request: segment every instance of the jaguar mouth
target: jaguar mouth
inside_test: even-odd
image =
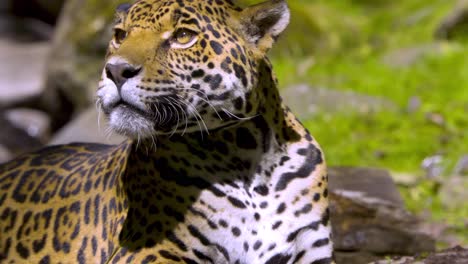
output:
[[[178,111],[174,111],[175,107],[167,103],[161,102],[156,103],[150,106],[148,111],[143,110],[127,102],[120,100],[120,101],[112,105],[106,113],[108,115],[113,112],[118,113],[123,122],[128,122],[130,126],[131,123],[142,119],[152,123],[153,127],[156,131],[167,132],[172,130],[174,126],[181,122],[182,114]]]
[[[116,103],[111,107],[111,111],[115,109],[120,109],[123,111],[127,111],[132,112],[141,116],[148,119],[152,119],[152,115],[149,113],[133,105],[122,100],[120,100],[120,101]]]

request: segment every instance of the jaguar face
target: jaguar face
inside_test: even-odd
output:
[[[180,133],[209,130],[229,126],[257,115],[263,99],[257,88],[260,73],[258,67],[276,37],[284,30],[289,20],[288,9],[284,1],[274,0],[242,10],[235,6],[228,0],[199,0],[185,1],[163,0],[141,0],[131,4],[121,5],[117,10],[117,17],[114,29],[114,36],[109,45],[105,64],[97,93],[98,103],[108,119],[111,129],[130,138],[145,138],[160,134]]]

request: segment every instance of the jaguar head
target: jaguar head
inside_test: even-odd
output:
[[[159,0],[140,0],[132,4],[118,6],[113,38],[110,42],[97,95],[98,102],[108,119],[111,129],[130,138],[144,138],[162,134],[181,133],[217,129],[230,126],[258,115],[258,110],[264,100],[259,88],[260,75],[269,73],[262,72],[259,65],[266,60],[266,54],[278,36],[286,27],[289,21],[289,10],[284,0],[273,0],[242,9],[236,6],[229,0],[193,0],[189,1]]]

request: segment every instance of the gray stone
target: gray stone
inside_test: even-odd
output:
[[[433,124],[442,128],[445,128],[447,124],[446,119],[443,114],[435,112],[428,112],[424,115],[426,116],[426,120],[432,124]]]
[[[43,76],[47,57],[51,46],[47,42],[33,43],[21,43],[12,41],[4,38],[0,38],[0,61],[6,66],[0,67],[0,105],[4,105],[12,101],[17,101],[25,97],[33,96],[39,94],[43,91],[42,87],[44,80]]]
[[[425,179],[425,176],[421,173],[417,173],[397,172],[392,172],[392,177],[395,182],[398,186],[403,186],[410,187],[414,186]]]
[[[13,158],[13,156],[11,152],[4,146],[0,144],[0,164],[1,164],[8,161]]]
[[[336,251],[334,256],[336,264],[361,264],[368,263],[376,259],[376,255],[369,252],[353,251],[348,252],[342,251]]]
[[[445,177],[439,190],[439,196],[444,207],[453,209],[460,208],[465,208],[468,200],[468,177],[464,176],[457,175],[453,175],[450,177]]]
[[[389,172],[385,170],[376,168],[339,167],[332,167],[328,169],[329,181],[329,190],[337,192],[351,192],[360,193],[365,197],[378,199],[395,206],[402,207],[404,206],[403,201],[393,180]]]
[[[35,43],[39,42],[50,41],[52,37],[53,33],[53,27],[46,23],[36,19],[32,18],[16,16],[17,15],[5,13],[0,16],[0,34],[2,39],[9,39],[21,43]]]
[[[435,247],[434,239],[425,232],[421,220],[404,209],[403,204],[389,173],[382,170],[365,168],[330,168],[329,172],[331,221],[333,230],[333,240],[335,248],[335,256],[338,264],[359,264],[381,259],[382,256],[413,255],[420,253],[433,251]]]
[[[428,5],[428,6],[421,9],[413,13],[412,12],[410,16],[403,20],[403,23],[395,22],[399,24],[399,26],[404,26],[408,27],[412,26],[416,26],[420,23],[425,23],[422,21],[432,15],[436,9],[434,6],[432,6]]]
[[[467,175],[468,173],[468,155],[463,155],[458,161],[454,169],[453,175]]]
[[[106,134],[107,129],[106,122],[101,114],[100,116],[94,107],[90,107],[80,114],[72,121],[59,131],[49,143],[49,145],[65,144],[73,142],[90,142],[108,144],[120,144],[125,138],[116,134]]]
[[[426,174],[426,177],[430,179],[434,179],[442,176],[443,173],[445,169],[444,164],[444,157],[441,155],[433,155],[435,156],[430,156],[425,158],[422,162],[421,164],[421,168],[425,170]]]
[[[7,151],[11,157],[40,148],[43,144],[39,139],[31,136],[24,130],[12,124],[6,117],[5,113],[0,113],[0,123],[2,126],[0,130],[0,143]]]
[[[54,131],[60,126],[68,120],[71,114],[71,105],[60,92],[53,93],[45,85],[46,80],[45,75],[47,62],[51,49],[51,41],[48,41],[47,31],[50,26],[26,19],[20,19],[7,16],[0,16],[0,59],[4,62],[8,62],[8,67],[0,67],[0,109],[25,108],[35,109],[45,112],[51,119],[51,127]]]
[[[6,111],[5,116],[10,121],[12,125],[23,130],[30,136],[37,139],[42,142],[46,142],[50,136],[50,118],[44,113],[36,110],[26,109],[13,109]]]
[[[37,4],[51,15],[52,15],[55,17],[59,15],[62,7],[65,1],[66,0],[36,0]]]
[[[281,90],[281,94],[286,104],[290,106],[294,113],[298,115],[299,118],[308,118],[321,111],[332,113],[340,112],[353,111],[364,114],[366,113],[384,110],[396,110],[396,105],[387,99],[361,94],[349,91],[343,91],[321,88],[313,88],[306,84],[297,84]]]
[[[422,101],[420,97],[418,96],[412,96],[408,101],[407,109],[408,113],[414,113],[421,109],[422,103]]]
[[[416,63],[425,57],[429,55],[440,54],[443,52],[443,43],[429,43],[422,45],[395,50],[387,54],[382,57],[382,61],[387,65],[393,67],[407,67],[412,65]]]
[[[4,13],[9,10],[10,6],[9,0],[2,0],[4,1],[0,1],[0,13]]]
[[[445,17],[437,28],[435,32],[435,37],[439,39],[449,40],[451,39],[460,38],[458,37],[464,38],[468,37],[468,0],[459,0],[456,4],[453,10]]]
[[[458,246],[453,248],[447,249],[439,252],[433,253],[426,257],[401,257],[393,258],[389,260],[384,260],[376,261],[369,264],[464,264],[468,263],[468,249]]]
[[[337,263],[356,264],[361,264],[364,258],[366,261],[377,260],[382,256],[411,255],[434,251],[435,246],[434,239],[422,231],[420,220],[403,209],[389,204],[384,201],[373,198],[369,198],[352,192],[332,192],[330,196],[331,202],[331,219],[333,231],[333,238]]]

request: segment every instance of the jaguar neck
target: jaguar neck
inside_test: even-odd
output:
[[[254,89],[256,96],[255,96],[260,103],[257,111],[262,117],[268,125],[268,126],[273,132],[276,142],[280,145],[292,143],[299,141],[302,136],[308,135],[308,133],[286,105],[282,104],[282,99],[279,93],[278,85],[278,81],[273,71],[272,66],[268,58],[264,58],[259,64],[259,79],[256,90]]]

